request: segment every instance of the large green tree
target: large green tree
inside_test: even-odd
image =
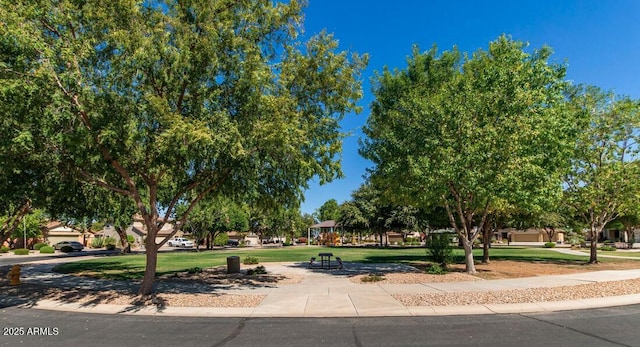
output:
[[[406,69],[393,71],[386,69],[375,78],[374,85],[375,98],[364,133],[367,137],[361,148],[361,154],[373,161],[372,180],[388,198],[424,206],[439,205],[445,208],[451,225],[461,239],[465,250],[466,271],[475,272],[472,250],[473,243],[483,229],[494,203],[497,199],[512,206],[534,208],[543,200],[561,193],[561,178],[568,161],[567,149],[571,143],[573,123],[562,110],[565,68],[548,61],[552,51],[547,47],[530,52],[525,51],[526,44],[503,36],[489,44],[488,50],[479,50],[471,55],[461,55],[456,49],[438,54],[436,47],[422,54],[415,48]]]
[[[182,230],[189,233],[196,241],[196,249],[199,250],[199,246],[202,241],[206,240],[207,250],[213,246],[214,241],[218,235],[232,230],[237,231],[246,231],[249,227],[249,223],[247,213],[240,205],[225,197],[219,196],[217,197],[208,197],[202,201],[192,210],[183,227]],[[179,214],[187,209],[188,205],[181,205],[179,209]]]
[[[565,200],[573,210],[573,214],[580,216],[587,225],[590,242],[590,263],[597,263],[597,241],[606,224],[628,211],[633,211],[640,203],[640,164],[638,160],[640,133],[640,102],[626,97],[618,97],[611,93],[605,92],[594,86],[572,88],[568,96],[574,111],[583,116],[586,121],[582,130],[577,138],[573,163],[573,169],[566,179],[567,186]]]
[[[339,209],[339,205],[335,199],[328,199],[323,205],[319,207],[316,211],[317,218],[321,221],[332,220],[337,220],[340,214]]]
[[[341,148],[340,117],[356,108],[356,100],[361,97],[359,74],[365,63],[363,57],[337,51],[337,42],[331,35],[321,33],[306,40],[298,36],[302,19],[302,5],[296,0],[278,4],[268,0],[246,1],[115,1],[93,2],[64,0],[27,2],[2,0],[0,4],[0,38],[7,53],[2,55],[1,95],[21,95],[9,92],[27,88],[41,105],[39,123],[56,169],[129,198],[135,205],[146,226],[146,269],[139,292],[146,295],[152,292],[159,248],[178,230],[198,201],[210,193],[244,195],[248,200],[263,196],[285,203],[298,200],[309,180],[316,175],[322,183],[341,174],[337,154]],[[188,207],[174,225],[174,232],[159,244],[155,242],[158,230],[174,216],[179,202],[186,202]],[[6,111],[9,100],[1,100],[2,113]]]

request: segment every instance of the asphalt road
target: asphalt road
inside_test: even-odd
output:
[[[640,305],[602,309],[559,312],[547,314],[526,314],[425,317],[333,318],[198,318],[88,314],[7,307],[0,309],[0,346],[137,346],[303,346],[546,346],[640,346]]]

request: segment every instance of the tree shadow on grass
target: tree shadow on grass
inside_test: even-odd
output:
[[[157,276],[156,285],[163,293],[211,293],[217,290],[237,290],[250,288],[276,288],[279,282],[289,279],[286,275],[275,274],[271,273],[250,275],[247,270],[242,270],[238,273],[228,274],[225,266],[219,266],[217,267],[202,269],[198,272],[193,272],[187,271],[166,273]]]
[[[215,297],[222,297],[229,294],[220,291],[238,289],[266,287],[274,286],[287,276],[270,274],[249,276],[244,273],[230,275],[231,280],[204,278],[198,280],[178,273],[173,274],[174,278],[158,279],[154,284],[154,293],[149,296],[141,296],[137,294],[141,282],[137,280],[130,280],[123,281],[98,279],[87,276],[55,274],[51,272],[51,265],[25,267],[27,271],[21,285],[10,286],[7,280],[0,280],[0,295],[3,299],[0,303],[1,307],[17,306],[28,307],[34,307],[40,300],[50,300],[59,302],[63,304],[77,304],[81,307],[93,307],[102,304],[122,305],[126,307],[121,312],[135,312],[147,310],[158,312],[164,311],[169,304],[169,300],[177,300],[172,296],[177,294],[204,295],[210,298]],[[120,266],[120,270],[126,270],[127,266]],[[216,272],[222,274],[222,267]]]
[[[129,280],[142,278],[144,274],[144,267],[129,264],[122,262],[79,262],[75,263],[68,263],[57,265],[51,271],[63,274],[86,275],[107,279],[116,280]]]
[[[352,277],[364,274],[374,274],[381,275],[389,273],[417,272],[418,270],[411,265],[398,263],[362,262],[353,262],[343,261],[343,268],[339,268],[337,262],[331,262],[331,268],[323,268],[316,266],[309,267],[309,262],[301,262],[288,265],[288,267],[300,269],[304,269],[311,272],[337,276],[338,277]]]

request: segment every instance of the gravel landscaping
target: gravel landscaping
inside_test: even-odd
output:
[[[586,299],[594,299],[611,296],[616,296],[640,293],[640,278],[635,280],[615,281],[594,283],[571,286],[565,286],[559,287],[492,291],[494,292],[462,292],[439,294],[397,294],[391,295],[405,306],[437,306],[491,304],[524,303]]]
[[[32,301],[45,299],[79,303],[87,305],[102,304],[131,305],[137,306],[146,305],[160,307],[255,307],[263,301],[266,295],[228,294],[203,291],[199,292],[159,292],[147,297],[140,297],[130,290],[108,290],[73,288],[59,288],[52,285],[37,283],[24,283],[19,286],[9,286],[7,281],[3,279],[0,283],[0,291],[3,295],[19,297]],[[560,287],[492,291],[494,292],[463,292],[436,294],[394,294],[393,297],[405,306],[434,306],[519,303],[584,299],[640,293],[640,278],[635,280],[615,281]],[[350,274],[349,279],[353,284],[365,286],[384,284],[404,284],[479,281],[490,279],[512,278],[606,270],[616,270],[640,268],[640,262],[629,261],[625,262],[604,263],[593,265],[571,265],[535,262],[496,261],[489,264],[477,264],[478,275],[465,274],[463,265],[456,265],[451,268],[452,272],[442,275],[431,275],[420,271],[408,272],[389,272],[376,275],[376,281],[364,282],[363,278],[367,277],[370,273]],[[240,287],[245,286],[268,287],[298,284],[305,279],[306,270],[271,272],[261,275],[248,275],[245,269],[239,274],[226,274],[226,267],[215,267],[192,272],[184,272],[160,277],[157,281],[165,287],[188,288],[192,286],[196,288],[221,287]],[[270,264],[265,264],[268,271]]]

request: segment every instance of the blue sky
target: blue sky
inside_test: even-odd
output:
[[[345,178],[320,186],[315,181],[311,183],[301,207],[302,212],[312,213],[331,197],[341,203],[350,199],[351,192],[361,185],[366,168],[372,164],[358,155],[358,139],[363,136],[360,128],[366,121],[372,99],[370,80],[375,71],[380,71],[385,67],[404,69],[413,44],[418,44],[423,52],[436,43],[440,51],[448,50],[455,45],[463,52],[473,52],[480,48],[486,49],[489,43],[504,33],[517,40],[529,42],[532,49],[547,45],[553,49],[552,62],[567,63],[567,79],[577,83],[591,84],[621,94],[640,99],[640,1],[603,0],[509,1],[443,1],[397,0],[393,1],[371,0],[309,0],[309,5],[305,10],[304,35],[316,34],[325,28],[340,41],[340,49],[370,54],[369,66],[363,73],[364,98],[358,103],[364,108],[360,115],[348,114],[341,123],[343,130],[352,133],[343,143],[342,164]]]

